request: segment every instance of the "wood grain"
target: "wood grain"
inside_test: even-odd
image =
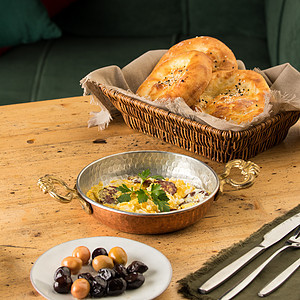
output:
[[[247,237],[266,223],[283,214],[297,205],[300,199],[300,122],[293,126],[284,142],[251,159],[261,167],[261,172],[254,185],[249,189],[237,191],[227,189],[225,194],[214,202],[207,215],[193,226],[174,233],[153,236],[127,234],[109,228],[84,213],[77,200],[67,204],[61,204],[41,192],[37,186],[38,178],[48,173],[58,176],[73,186],[80,170],[89,163],[104,156],[125,151],[138,150],[162,150],[186,154],[204,161],[218,173],[222,172],[224,165],[220,164],[130,129],[124,123],[121,116],[114,119],[106,130],[100,131],[96,128],[87,128],[87,122],[90,117],[89,113],[99,109],[89,103],[89,97],[70,98],[5,106],[0,107],[1,130],[0,135],[0,174],[1,212],[0,227],[1,231],[0,244],[0,291],[2,299],[43,299],[34,289],[30,282],[30,271],[33,264],[41,254],[55,245],[74,239],[97,236],[114,236],[128,238],[145,243],[161,251],[171,262],[173,269],[173,277],[170,286],[158,299],[182,299],[177,292],[177,280],[200,268],[202,264],[223,249]]]

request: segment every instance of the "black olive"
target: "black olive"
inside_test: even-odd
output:
[[[92,259],[93,259],[97,256],[101,255],[105,255],[108,256],[108,254],[106,250],[107,249],[105,249],[101,247],[97,248],[92,252]]]
[[[97,298],[102,297],[106,295],[107,281],[106,281],[100,277],[95,275],[93,283],[91,285],[90,289],[90,293],[92,297]]]
[[[65,266],[62,266],[60,267],[55,271],[54,276],[54,280],[58,279],[56,278],[63,276],[61,275],[71,276],[71,272],[69,268]]]
[[[147,271],[148,270],[148,266],[143,263],[144,262],[137,261],[133,261],[129,266],[128,264],[127,271],[130,273],[134,272],[143,273]]]
[[[94,280],[94,277],[89,273],[81,273],[78,275],[78,279],[83,278],[87,280],[90,284],[91,286]]]
[[[89,273],[82,273],[78,275],[78,278],[83,278],[87,280],[90,284],[90,293],[92,297],[98,298],[104,296],[106,293],[107,282],[103,279],[98,276],[93,276]]]
[[[129,273],[125,278],[126,283],[127,281],[127,289],[136,289],[140,287],[145,281],[145,277],[141,273],[133,272],[134,273]]]
[[[127,270],[125,266],[121,264],[115,264],[113,269],[114,269],[116,273],[116,277],[121,277],[123,278],[128,275],[128,274]]]
[[[126,289],[127,285],[126,281],[122,278],[114,278],[116,279],[109,280],[107,283],[107,287],[106,292],[107,290],[107,295],[115,296],[118,295],[122,294]]]
[[[66,294],[70,292],[72,284],[73,283],[71,277],[69,276],[63,275],[59,277],[54,281],[53,287],[55,291],[61,294]]]
[[[103,268],[98,271],[98,276],[103,279],[107,281],[112,279],[116,277],[116,272],[114,269],[104,268]]]

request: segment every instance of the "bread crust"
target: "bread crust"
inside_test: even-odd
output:
[[[255,71],[247,70],[233,70],[231,71],[218,71],[213,73],[210,83],[200,97],[196,105],[192,108],[197,111],[201,111],[216,117],[239,124],[252,121],[253,119],[264,111],[265,103],[265,97],[270,91],[269,87],[263,77]]]
[[[183,98],[187,105],[190,106],[195,105],[200,96],[208,85],[212,76],[212,63],[208,56],[201,52],[194,50],[181,53],[165,61],[155,68],[137,90],[137,95],[141,96],[153,101],[160,101],[160,102],[172,100],[179,97]]]
[[[176,44],[169,49],[162,57],[158,63],[158,65],[175,56],[187,51],[196,50],[204,53],[212,60],[213,64],[213,71],[227,70],[231,70],[238,69],[238,65],[235,56],[229,47],[219,40],[215,38],[206,36],[201,36],[182,41]]]

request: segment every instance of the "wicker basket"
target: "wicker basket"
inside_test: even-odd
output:
[[[287,135],[289,128],[296,123],[300,116],[300,112],[282,112],[267,120],[246,130],[236,132],[228,130],[219,130],[208,125],[204,125],[186,118],[153,106],[143,102],[129,97],[112,89],[107,88],[103,85],[90,83],[89,87],[96,97],[98,93],[102,93],[109,98],[110,102],[120,111],[126,124],[131,128],[152,136],[192,152],[203,156],[215,161],[224,163],[230,160],[239,158],[246,160],[278,144],[284,140]]]

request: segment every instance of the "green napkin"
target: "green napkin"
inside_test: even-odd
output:
[[[280,241],[265,251],[227,281],[217,288],[206,295],[202,295],[198,292],[198,288],[207,280],[218,271],[229,264],[254,247],[259,245],[264,235],[277,225],[295,214],[300,212],[300,204],[286,214],[265,225],[245,240],[227,249],[222,250],[218,255],[206,262],[202,268],[197,271],[178,281],[180,287],[178,292],[187,298],[192,299],[217,299],[230,289],[236,284],[243,279],[262,263],[278,249],[284,245],[289,236],[293,234],[294,230]],[[289,248],[280,254],[271,262],[264,269],[256,278],[252,283],[233,299],[239,300],[244,299],[261,299],[257,294],[262,288],[280,273],[300,257],[300,253],[299,249],[293,248]],[[297,270],[284,284],[268,296],[267,299],[277,299],[300,300],[300,270]]]

